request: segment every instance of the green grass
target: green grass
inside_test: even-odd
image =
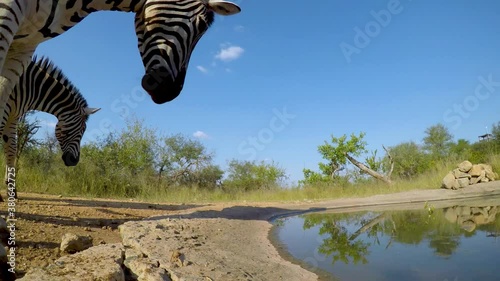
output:
[[[413,190],[440,189],[442,179],[446,173],[456,167],[459,161],[435,165],[433,170],[411,180],[395,180],[393,185],[389,186],[384,183],[375,181],[341,187],[320,185],[301,188],[296,187],[287,189],[259,190],[244,192],[239,191],[225,192],[221,190],[208,190],[190,187],[167,187],[158,183],[153,179],[139,176],[133,177],[125,175],[115,175],[111,177],[100,176],[92,164],[83,161],[76,167],[67,167],[55,165],[46,171],[36,165],[28,165],[24,162],[18,172],[17,188],[22,192],[29,192],[69,196],[77,196],[93,198],[105,198],[126,199],[133,198],[146,201],[176,203],[237,202],[247,201],[252,202],[281,201],[324,200],[342,198],[365,197],[373,195],[395,193]],[[500,171],[500,155],[492,158],[488,163],[492,165],[495,171]]]

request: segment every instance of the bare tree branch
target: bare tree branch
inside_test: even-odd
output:
[[[387,178],[383,175],[371,169],[362,163],[358,161],[346,153],[345,155],[349,161],[361,170],[372,176],[377,179],[382,181],[390,185],[392,184],[392,180],[391,182],[390,178]]]
[[[386,213],[384,213],[376,217],[364,225],[353,234],[349,239],[351,241],[357,238],[357,237],[370,229],[381,222],[386,218]]]
[[[392,173],[394,169],[394,160],[388,149],[386,149],[386,147],[382,145],[383,149],[385,150],[390,161],[391,165],[390,169],[386,176],[389,180],[391,177]]]

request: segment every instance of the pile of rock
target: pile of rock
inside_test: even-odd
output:
[[[496,215],[499,210],[497,206],[472,207],[470,206],[457,206],[444,209],[444,215],[446,219],[452,223],[456,223],[463,229],[469,232],[471,232],[475,230],[477,226],[487,224],[489,224],[496,221]]]
[[[463,188],[473,184],[481,183],[485,182],[494,181],[499,178],[498,174],[493,171],[491,166],[486,164],[478,164],[474,165],[469,161],[464,161],[457,166],[457,168],[447,174],[443,179],[442,184],[442,188],[450,189],[454,189]]]

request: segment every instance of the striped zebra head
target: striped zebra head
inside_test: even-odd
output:
[[[15,94],[10,96],[9,108],[23,114],[27,111],[34,110],[45,112],[54,115],[58,120],[55,129],[55,135],[63,153],[62,158],[66,166],[74,166],[79,162],[80,154],[80,142],[86,130],[86,123],[90,115],[98,111],[100,109],[89,108],[86,100],[80,92],[66,76],[49,58],[42,57],[39,61],[35,56],[28,66],[24,74],[20,77],[20,81],[14,90]]]
[[[214,18],[214,13],[227,16],[239,13],[241,9],[234,3],[218,0],[146,0],[141,12],[136,13],[135,24],[139,50],[145,67],[145,74],[142,80],[142,86],[149,94],[155,103],[160,104],[171,101],[177,97],[182,90],[190,58],[197,43],[213,22]]]
[[[91,115],[100,110],[100,108],[91,108],[86,106],[80,107],[77,111],[69,114],[66,114],[61,117],[56,125],[55,131],[56,137],[60,145],[62,152],[62,159],[66,166],[75,166],[78,164],[80,157],[80,145],[82,137],[86,130],[86,123],[90,114]]]

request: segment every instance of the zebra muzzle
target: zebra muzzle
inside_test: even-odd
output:
[[[71,153],[64,153],[62,156],[62,160],[63,160],[65,165],[68,166],[76,166],[78,164],[79,160],[79,156],[76,156],[76,157]]]
[[[182,90],[186,74],[186,70],[184,69],[180,72],[177,78],[173,81],[171,74],[165,69],[156,69],[147,72],[144,76],[142,80],[142,86],[146,92],[150,95],[153,101],[157,104],[162,104],[173,100],[178,97]]]

